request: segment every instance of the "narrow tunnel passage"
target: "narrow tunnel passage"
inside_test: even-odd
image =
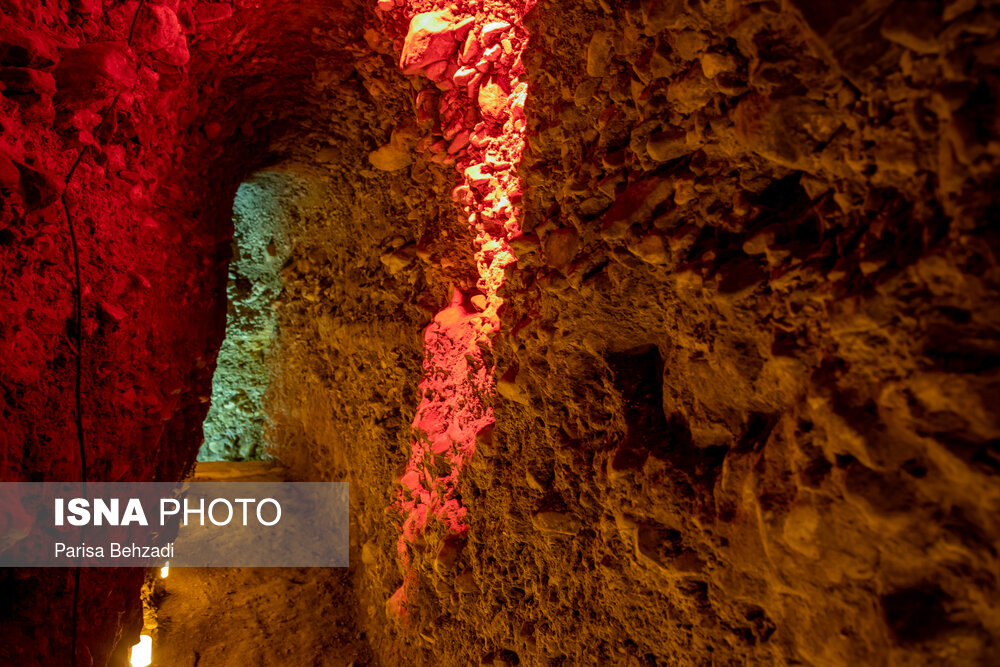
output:
[[[151,667],[278,665],[293,660],[307,664],[339,667],[377,665],[358,618],[359,611],[350,571],[337,568],[206,568],[173,566],[151,574],[143,591],[143,635],[149,635]],[[283,366],[278,354],[278,313],[284,298],[283,272],[296,263],[296,237],[305,227],[329,225],[314,180],[293,171],[274,168],[254,174],[240,185],[233,202],[233,256],[229,265],[227,324],[213,379],[212,402],[205,419],[204,438],[191,481],[206,483],[286,482],[297,481],[269,439],[274,432],[269,423],[271,376]]]
[[[211,403],[203,425],[204,441],[197,456],[199,461],[252,460],[267,457],[265,398],[270,382],[269,356],[277,333],[277,314],[274,307],[282,292],[281,268],[291,255],[292,247],[287,231],[290,217],[300,215],[295,206],[304,189],[294,174],[278,171],[258,172],[238,187],[233,204],[233,256],[230,262],[226,291],[228,305],[225,337],[220,347],[213,378]]]
[[[993,664],[1000,638],[1000,415],[1000,245],[997,11],[982,0],[627,0],[316,0],[82,0],[65,3],[0,1],[0,497],[0,562],[49,525],[9,499],[10,482],[144,483],[255,477],[350,485],[349,568],[215,569],[118,567],[0,568],[0,665],[121,665],[144,628],[154,634],[153,664],[590,665],[636,667],[671,664],[882,665]]]

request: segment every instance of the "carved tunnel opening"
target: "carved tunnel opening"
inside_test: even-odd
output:
[[[197,461],[244,461],[270,458],[274,451],[269,447],[266,402],[278,330],[277,302],[283,291],[282,268],[292,256],[292,241],[288,231],[292,218],[299,216],[296,206],[305,192],[299,177],[289,171],[269,170],[255,173],[238,187],[233,203],[233,240],[226,287],[227,303],[226,332],[218,354],[212,385],[211,403],[203,425],[204,438]]]

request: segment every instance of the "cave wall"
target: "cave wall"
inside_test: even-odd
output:
[[[739,3],[649,1],[626,3],[538,3],[526,18],[527,146],[519,174],[526,185],[516,267],[507,272],[501,330],[493,340],[496,363],[495,429],[482,433],[459,485],[470,531],[456,556],[440,534],[428,533],[401,558],[389,522],[405,523],[394,500],[407,468],[408,437],[394,428],[412,419],[416,346],[387,321],[352,337],[371,311],[335,312],[366,297],[343,291],[359,281],[377,294],[402,276],[431,286],[441,309],[445,284],[476,294],[469,252],[454,244],[402,267],[375,263],[375,234],[363,276],[341,274],[331,321],[319,328],[313,315],[284,309],[282,338],[295,362],[282,389],[314,402],[278,429],[319,435],[311,469],[348,476],[356,493],[356,579],[369,638],[386,664],[988,664],[997,651],[997,386],[996,138],[995,11],[972,3]],[[411,182],[398,187],[428,191],[425,173],[441,156],[418,146],[402,166],[381,163]],[[414,562],[418,581],[402,619],[390,593],[406,580]],[[293,378],[304,369],[332,368],[336,378],[314,375],[306,391]],[[430,220],[414,210],[417,229],[402,238],[419,246]],[[440,274],[442,264],[464,264],[465,277]],[[442,3],[413,3],[411,13],[438,9]],[[369,158],[379,164],[394,141]]]
[[[7,2],[0,3],[0,268],[2,287],[2,476],[3,481],[75,480],[112,481],[180,479],[191,467],[200,444],[215,360],[225,326],[226,269],[231,252],[233,197],[242,178],[300,148],[314,154],[344,133],[325,105],[344,110],[369,96],[354,74],[355,52],[361,43],[361,7],[350,4],[163,2]],[[81,570],[78,590],[71,570],[5,570],[2,574],[0,663],[9,664],[105,664],[111,655],[119,662],[141,627],[139,591],[144,571]],[[74,234],[79,256],[80,317],[76,316]]]
[[[510,326],[500,334],[499,372],[515,367],[516,377],[500,387],[496,451],[516,453],[514,466],[480,459],[483,501],[472,505],[488,545],[503,539],[537,547],[511,547],[506,562],[483,546],[484,580],[508,574],[535,582],[535,614],[513,615],[505,632],[527,622],[548,626],[542,651],[577,664],[598,649],[610,660],[660,662],[676,659],[821,664],[987,664],[996,651],[997,443],[997,265],[995,179],[997,140],[995,64],[983,55],[996,34],[973,26],[996,25],[991,9],[933,3],[787,3],[793,5],[648,2],[607,12],[595,6],[535,12],[527,68],[532,81],[525,227],[531,231],[512,279]],[[874,30],[865,59],[855,60],[858,35],[841,30],[861,14]],[[503,504],[492,490],[519,484],[525,495]],[[586,605],[588,623],[572,615]]]
[[[996,158],[997,10],[977,1],[724,2],[720,0],[538,1],[517,28],[527,97],[471,94],[467,109],[441,105],[443,81],[399,71],[410,17],[446,6],[430,0],[373,3],[29,2],[0,1],[0,221],[4,480],[80,479],[75,363],[81,348],[80,405],[89,480],[178,479],[196,458],[223,328],[233,200],[238,184],[263,167],[287,173],[301,188],[289,233],[266,407],[277,454],[306,479],[347,479],[352,483],[352,556],[360,622],[382,664],[987,664],[997,650],[998,448]],[[496,366],[495,388],[478,395],[497,423],[481,433],[453,488],[467,512],[461,548],[434,531],[401,545],[403,480],[414,448],[411,426],[423,400],[424,330],[459,291],[472,313],[481,278],[477,240],[452,147],[480,122],[483,101],[501,115],[523,102],[524,155],[512,168],[524,189],[498,314],[500,330],[468,363],[480,370]],[[63,663],[71,645],[72,572],[6,571],[2,576],[0,655],[13,664]],[[140,572],[82,572],[77,664],[102,664],[137,633]],[[458,2],[480,36],[488,19],[519,20],[525,4]],[[82,327],[77,325],[70,220],[80,249]],[[392,601],[406,585],[405,609]]]

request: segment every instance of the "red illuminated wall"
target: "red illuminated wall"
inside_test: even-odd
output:
[[[342,33],[320,45],[312,44],[311,28],[331,24],[360,27],[355,6],[300,7],[298,2],[209,2],[75,2],[58,4],[27,1],[0,5],[0,423],[0,480],[23,480],[157,480],[178,479],[192,463],[200,442],[215,357],[224,331],[226,267],[230,251],[232,197],[243,175],[273,159],[267,148],[276,137],[311,126],[307,106],[286,103],[301,98],[317,52],[332,63],[346,62],[342,46],[360,36]],[[4,601],[0,649],[3,664],[69,664],[74,613],[72,571],[0,571],[0,595]],[[140,624],[138,591],[144,572],[83,570],[76,605],[77,664],[104,663],[124,624],[132,639]]]
[[[479,275],[475,293],[455,291],[451,304],[436,315],[424,335],[424,378],[420,385],[421,399],[413,424],[414,432],[409,462],[402,477],[398,503],[404,514],[398,550],[404,569],[404,583],[389,602],[390,610],[402,617],[415,591],[414,550],[425,551],[429,541],[431,553],[418,554],[436,565],[450,566],[457,559],[467,528],[458,480],[463,467],[475,453],[477,438],[488,437],[494,420],[491,408],[495,386],[490,337],[502,326],[499,311],[504,303],[499,294],[506,269],[516,261],[509,242],[520,234],[521,186],[517,171],[524,145],[526,85],[519,78],[525,71],[520,59],[529,37],[521,22],[532,2],[487,2],[472,11],[444,2],[395,3],[383,0],[378,7],[388,12],[385,18],[388,29],[405,36],[399,63],[403,73],[425,77],[430,83],[417,95],[436,108],[442,140],[428,148],[456,167],[456,184],[452,196],[468,217],[468,224],[475,233],[474,246],[467,251],[474,255]]]

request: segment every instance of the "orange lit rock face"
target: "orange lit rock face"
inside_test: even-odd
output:
[[[410,19],[399,64],[405,74],[423,73],[440,90],[439,122],[445,141],[438,147],[446,164],[454,164],[459,182],[451,194],[468,217],[468,226],[475,232],[474,246],[468,249],[478,269],[477,293],[464,294],[456,290],[451,304],[436,315],[424,334],[424,377],[420,384],[421,398],[413,424],[414,436],[410,458],[401,479],[398,503],[404,514],[398,550],[405,571],[403,584],[390,601],[390,609],[402,618],[416,590],[413,548],[430,551],[436,571],[453,568],[467,531],[459,481],[462,470],[475,453],[477,437],[493,426],[494,376],[490,339],[500,328],[501,289],[505,270],[516,261],[509,241],[520,234],[521,185],[516,172],[524,145],[524,105],[528,88],[518,77],[525,72],[519,60],[528,40],[520,20],[532,4],[487,2],[473,15],[461,16],[456,6],[413,14],[410,6],[395,8],[393,19]]]
[[[0,436],[4,480],[78,476],[73,404],[76,320],[66,211],[78,226],[83,276],[83,410],[93,479],[175,478],[194,457],[222,324],[231,195],[246,172],[262,167],[293,171],[304,192],[289,233],[293,256],[285,263],[270,418],[281,457],[305,478],[351,481],[355,615],[375,656],[385,665],[992,664],[1000,636],[998,613],[998,304],[996,16],[985,2],[592,0],[521,3],[379,0],[338,5],[276,1],[7,3],[0,7]],[[0,573],[0,664],[66,664],[72,580],[59,572]],[[102,663],[119,636],[135,641],[140,573],[91,573],[82,580],[79,664]],[[267,653],[266,640],[244,637],[254,659]]]

